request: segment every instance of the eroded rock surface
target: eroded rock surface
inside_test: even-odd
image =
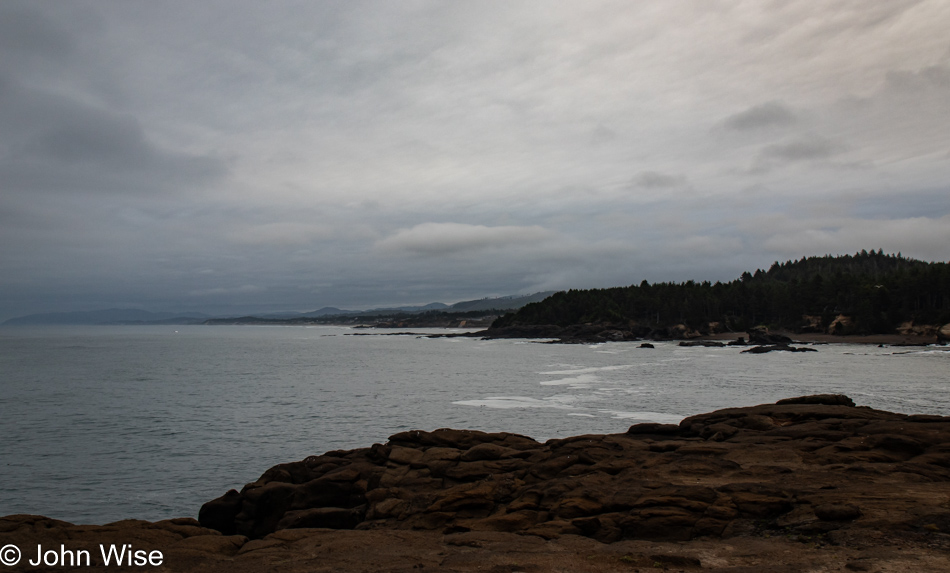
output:
[[[920,532],[925,521],[950,535],[950,418],[896,414],[857,406],[846,396],[823,395],[783,400],[776,404],[722,410],[687,418],[677,425],[637,424],[624,434],[579,436],[540,443],[521,435],[445,429],[403,432],[369,448],[332,452],[271,468],[257,481],[204,505],[198,518],[201,524],[224,533],[260,538],[279,530],[301,527],[431,530],[446,533],[477,531],[519,532],[549,538],[571,533],[607,542],[629,539],[683,541],[701,537],[727,537],[772,529],[811,535],[868,527],[888,527]]]
[[[79,526],[35,516],[0,517],[0,545],[89,546],[104,542],[158,548],[165,553],[166,571],[406,571],[439,567],[446,571],[650,571],[671,570],[735,571],[950,570],[950,417],[906,415],[858,407],[845,395],[822,395],[794,398],[755,407],[725,409],[684,419],[680,424],[636,424],[623,434],[579,436],[540,443],[521,435],[446,429],[398,433],[386,443],[354,450],[330,452],[268,469],[257,481],[203,505],[198,521],[186,518],[153,523],[132,520],[104,526]]]

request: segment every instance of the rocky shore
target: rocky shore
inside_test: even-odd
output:
[[[741,346],[786,346],[792,343],[836,343],[883,344],[893,346],[920,346],[950,343],[950,324],[934,333],[915,333],[911,332],[873,335],[845,335],[814,333],[772,332],[762,326],[745,332],[721,332],[714,329],[694,330],[684,325],[659,328],[625,325],[603,324],[584,324],[567,326],[547,325],[520,325],[490,328],[478,331],[431,334],[407,333],[434,338],[471,337],[486,339],[544,339],[551,343],[566,344],[594,344],[608,342],[639,341],[680,341],[696,345],[703,345],[711,341],[719,341]]]
[[[775,404],[728,409],[686,418],[679,425],[636,424],[623,434],[579,436],[540,443],[521,435],[445,429],[403,432],[368,448],[331,452],[271,468],[256,481],[205,504],[197,517],[158,522],[128,521],[102,526],[79,526],[35,516],[0,517],[0,546],[75,548],[118,542],[164,552],[163,569],[173,571],[491,571],[496,573],[520,571],[950,571],[950,417],[899,414],[855,406],[845,395],[822,395],[783,400]]]

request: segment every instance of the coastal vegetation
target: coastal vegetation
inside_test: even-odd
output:
[[[825,332],[835,334],[887,334],[912,325],[942,325],[950,322],[950,265],[942,262],[932,263],[874,250],[841,256],[817,256],[773,264],[769,269],[743,273],[739,278],[729,282],[648,283],[614,288],[563,291],[501,317],[492,324],[493,329],[534,325],[554,325],[562,327],[584,324],[607,324],[661,328],[679,324],[698,331],[743,331],[759,326],[803,332]]]

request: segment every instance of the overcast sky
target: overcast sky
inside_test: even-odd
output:
[[[643,1],[487,2],[28,1],[0,1],[0,319],[36,312],[124,307],[221,313],[440,302],[558,289],[615,286],[649,281],[728,280],[777,260],[878,248],[927,260],[950,260],[950,3],[943,0],[868,2],[665,0]]]

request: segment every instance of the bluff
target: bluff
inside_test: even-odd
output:
[[[766,271],[744,272],[740,278],[730,282],[641,283],[624,287],[563,291],[501,317],[491,327],[500,331],[513,328],[582,328],[592,325],[642,337],[681,338],[684,332],[703,334],[726,331],[739,332],[762,326],[802,333],[855,334],[875,334],[914,333],[935,336],[940,326],[950,323],[950,264],[931,263],[883,253],[862,251],[854,255],[814,257],[774,264]]]

